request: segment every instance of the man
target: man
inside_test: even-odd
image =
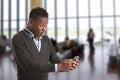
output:
[[[31,10],[29,17],[28,26],[24,29],[15,35],[12,40],[14,51],[14,57],[17,65],[17,69],[18,75],[17,73],[18,79],[19,80],[48,80],[48,72],[65,71],[73,70],[73,69],[77,68],[79,60],[78,62],[78,60],[66,59],[62,61],[61,62],[55,53],[55,51],[51,41],[48,37],[49,36],[44,35],[45,32],[47,28],[48,20],[48,14],[45,9],[38,7]]]
[[[94,48],[95,50],[94,45],[94,39],[95,35],[92,28],[90,28],[88,34],[87,35],[87,39],[89,43],[90,52],[94,52]]]

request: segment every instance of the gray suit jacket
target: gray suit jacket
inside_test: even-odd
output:
[[[45,35],[43,37],[41,43],[41,48],[40,52],[39,52],[32,39],[23,31],[20,32],[14,36],[12,40],[14,51],[14,53],[13,54],[17,65],[17,69],[18,75],[17,73],[18,79],[19,80],[48,80],[48,72],[54,72],[55,70],[55,65],[53,64],[57,63],[61,62],[60,61],[56,54],[55,55],[55,51],[49,38]]]

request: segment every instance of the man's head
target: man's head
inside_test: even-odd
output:
[[[30,13],[29,16],[28,28],[33,32],[35,36],[39,36],[43,35],[47,28],[48,20],[48,14],[46,10],[40,7],[35,7],[37,8],[33,8]]]
[[[38,19],[40,17],[48,18],[48,14],[46,10],[45,9],[40,7],[35,7],[37,8],[33,8],[30,13],[29,18],[30,20],[32,18],[34,20]]]

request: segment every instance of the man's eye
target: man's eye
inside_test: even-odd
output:
[[[43,24],[43,26],[46,26],[46,24]]]

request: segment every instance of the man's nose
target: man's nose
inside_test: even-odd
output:
[[[45,31],[47,29],[45,28],[41,29]]]

